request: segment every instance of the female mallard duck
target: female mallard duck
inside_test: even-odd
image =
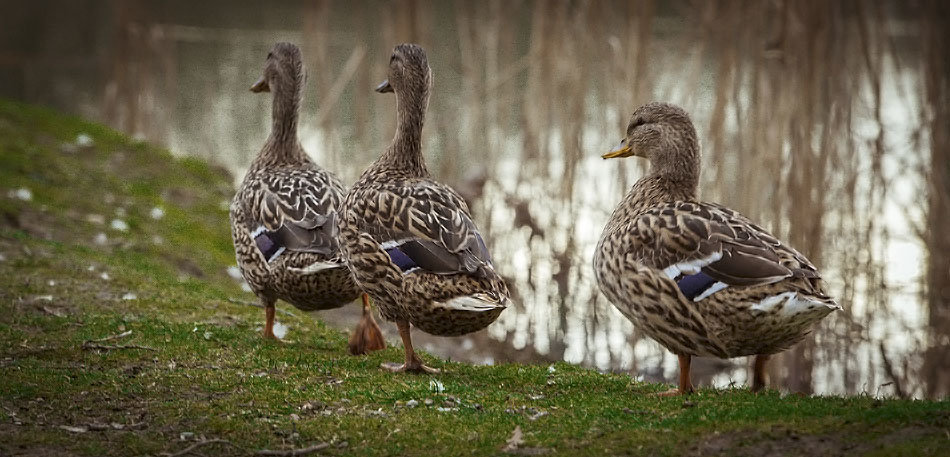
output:
[[[713,356],[723,358],[756,355],[752,391],[764,388],[764,368],[769,355],[783,351],[806,337],[813,325],[840,306],[824,292],[819,272],[805,257],[735,211],[713,203],[700,202],[696,199],[701,157],[696,133],[689,116],[679,107],[662,103],[650,103],[635,110],[621,144],[602,158],[637,156],[647,158],[652,165],[649,174],[638,181],[612,214],[595,251],[594,270],[600,288],[610,301],[640,330],[679,356],[679,387],[665,394],[681,394],[693,391],[689,376],[690,356]]]
[[[417,45],[403,44],[395,48],[389,64],[389,78],[377,87],[377,92],[395,92],[397,107],[397,127],[394,139],[385,151],[362,175],[345,197],[340,239],[343,253],[359,286],[372,296],[384,318],[396,322],[405,350],[405,364],[382,364],[389,371],[434,372],[438,370],[425,366],[414,352],[410,336],[410,323],[428,333],[441,336],[456,336],[479,330],[493,322],[507,305],[509,294],[505,283],[494,270],[488,250],[462,198],[452,189],[431,179],[424,162],[420,141],[430,91],[431,73],[424,50]]]
[[[265,337],[274,339],[273,326],[276,299],[282,299],[305,311],[322,310],[340,307],[356,299],[361,294],[339,254],[337,222],[338,212],[345,190],[337,178],[311,161],[298,141],[297,124],[302,87],[305,77],[299,48],[289,43],[277,43],[267,57],[263,77],[251,87],[252,92],[273,92],[272,130],[264,146],[251,165],[230,207],[230,220],[237,261],[244,277],[266,309]],[[354,334],[351,350],[360,353],[384,348],[384,341],[369,309],[368,297],[363,293],[363,317]],[[320,269],[308,268],[313,265],[322,265]]]

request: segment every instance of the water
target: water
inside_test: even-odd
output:
[[[269,131],[270,97],[247,91],[259,75],[265,54],[276,40],[300,43],[308,66],[308,82],[300,128],[302,143],[316,161],[351,182],[389,142],[394,128],[394,99],[370,91],[384,77],[392,45],[415,40],[427,48],[436,81],[423,141],[430,171],[465,195],[490,244],[498,268],[515,291],[515,306],[484,332],[451,340],[415,336],[422,347],[457,360],[485,363],[560,359],[606,370],[624,370],[651,380],[673,378],[676,360],[653,341],[644,338],[598,293],[589,261],[607,216],[646,165],[633,160],[604,162],[598,156],[619,140],[629,112],[651,98],[678,102],[692,113],[705,149],[701,197],[736,207],[809,255],[824,269],[830,291],[847,310],[823,321],[807,354],[813,365],[802,365],[800,353],[775,361],[774,384],[824,393],[866,392],[891,395],[895,377],[906,394],[921,394],[926,380],[913,380],[927,320],[919,289],[926,250],[911,228],[923,222],[920,202],[922,151],[914,139],[920,128],[916,66],[896,63],[882,50],[866,64],[853,56],[853,18],[843,13],[839,32],[827,34],[819,49],[841,65],[795,70],[810,61],[787,63],[807,55],[788,45],[755,44],[772,35],[762,23],[735,32],[728,24],[746,17],[775,17],[775,11],[716,10],[710,17],[683,4],[634,8],[621,1],[586,4],[427,2],[284,2],[263,7],[257,2],[77,2],[49,1],[19,6],[7,20],[8,73],[0,83],[1,94],[44,103],[109,123],[136,136],[166,145],[177,154],[203,157],[225,166],[239,179]],[[704,360],[694,364],[695,381],[723,386],[747,381],[744,361]],[[350,326],[360,313],[354,308],[319,315]],[[904,28],[892,27],[875,39],[911,40]],[[823,92],[809,109],[808,91]],[[917,54],[905,51],[901,58],[912,61]]]

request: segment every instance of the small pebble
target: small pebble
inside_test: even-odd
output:
[[[434,401],[430,398],[426,398],[424,401],[424,403],[426,406],[430,406],[434,404]]]
[[[99,277],[103,280],[107,281],[111,280],[111,276],[106,272],[102,272]]]
[[[135,300],[137,299],[137,295],[136,294],[131,292],[127,292],[121,297],[123,301],[124,300]]]
[[[180,435],[180,440],[183,441],[187,441],[194,438],[194,436],[195,436],[193,432],[181,432]]]
[[[406,406],[412,408],[416,407],[419,403],[417,400],[413,399],[406,402]]]
[[[95,244],[100,245],[100,246],[105,245],[108,243],[108,239],[105,233],[100,232],[95,236],[94,240]]]

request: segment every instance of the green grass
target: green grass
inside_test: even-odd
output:
[[[228,175],[197,160],[175,160],[166,151],[130,140],[107,128],[31,106],[0,100],[0,401],[0,454],[61,455],[155,455],[182,451],[202,438],[228,440],[195,448],[202,455],[232,455],[329,443],[323,454],[398,455],[500,455],[517,426],[523,431],[523,443],[512,452],[524,454],[737,455],[801,454],[946,455],[950,446],[950,404],[946,401],[915,401],[853,397],[805,397],[705,389],[687,399],[654,397],[667,386],[637,382],[628,376],[595,372],[566,364],[474,366],[426,358],[445,373],[435,376],[392,375],[377,368],[381,362],[401,359],[398,345],[362,358],[346,356],[346,334],[299,312],[279,315],[294,331],[286,343],[265,342],[259,335],[263,312],[240,301],[253,301],[225,272],[233,260],[225,207],[232,191]],[[98,344],[145,346],[106,351],[84,348],[84,342],[131,331],[127,336]],[[91,148],[68,147],[83,132],[95,140]],[[114,218],[128,223],[127,233],[108,227]],[[30,201],[15,197],[21,187],[33,192]],[[164,217],[155,220],[150,214],[155,206],[164,209]]]

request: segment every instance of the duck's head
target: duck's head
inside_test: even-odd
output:
[[[398,95],[407,94],[420,94],[428,92],[431,82],[431,70],[428,64],[426,54],[423,48],[415,44],[400,44],[394,48],[389,64],[388,79],[379,84],[375,90],[380,93],[394,92]]]
[[[298,89],[302,84],[305,77],[303,64],[300,49],[294,44],[282,42],[276,44],[268,54],[265,63],[263,75],[249,90],[256,93],[272,91],[276,92],[291,89]]]
[[[626,134],[619,144],[601,157],[605,159],[635,156],[649,159],[654,167],[666,165],[676,166],[697,162],[699,149],[695,129],[687,113],[680,107],[668,103],[652,102],[640,107],[634,111],[626,129]]]

